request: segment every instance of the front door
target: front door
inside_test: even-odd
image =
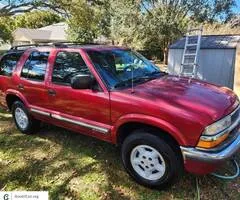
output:
[[[88,67],[85,63],[80,54],[79,50],[68,50],[64,51],[56,50],[53,54],[51,67],[50,74],[51,77],[48,85],[48,89],[49,101],[48,108],[52,113],[52,118],[64,125],[72,126],[75,130],[77,128],[91,134],[100,135],[107,135],[110,130],[110,110],[109,93],[104,92],[100,89],[72,89],[71,85],[71,79],[75,76],[79,74],[92,74]]]

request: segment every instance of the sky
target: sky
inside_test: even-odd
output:
[[[240,0],[236,0],[236,2],[237,6],[234,8],[234,12],[240,14]]]

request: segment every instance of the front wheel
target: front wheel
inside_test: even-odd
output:
[[[144,131],[138,130],[133,133],[125,139],[123,143],[121,153],[124,166],[129,174],[139,183],[143,185],[151,188],[155,188],[162,189],[167,187],[174,183],[182,173],[183,169],[183,165],[181,160],[181,156],[176,152],[173,149],[169,144],[162,139],[156,136],[151,134]]]
[[[17,127],[21,132],[26,134],[30,134],[37,130],[38,130],[39,126],[40,126],[40,122],[32,117],[29,113],[27,109],[25,107],[23,103],[19,101],[17,101],[13,103],[12,109],[12,113],[14,120],[15,123]]]

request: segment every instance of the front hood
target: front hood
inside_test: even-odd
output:
[[[134,89],[134,95],[138,96],[138,97],[150,100],[155,102],[159,105],[170,105],[170,107],[175,108],[189,112],[199,115],[206,116],[212,120],[210,121],[215,121],[230,113],[234,109],[233,105],[235,102],[237,97],[231,90],[224,87],[219,87],[215,85],[204,82],[199,80],[186,78],[181,78],[174,76],[168,75],[136,86]]]

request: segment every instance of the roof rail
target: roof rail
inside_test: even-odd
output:
[[[42,43],[44,44],[33,44],[21,45],[13,46],[9,49],[12,50],[24,50],[28,48],[34,47],[49,46],[53,46],[50,44],[46,44]]]
[[[99,43],[95,43],[91,42],[93,43],[89,42],[57,42],[52,44],[55,46],[65,46],[66,47],[74,45],[101,45]]]
[[[36,47],[61,47],[66,48],[70,46],[77,45],[100,45],[99,43],[95,43],[79,42],[56,42],[54,43],[43,43],[33,44],[19,45],[13,46],[10,48],[10,52],[12,50],[26,50],[27,48]]]

